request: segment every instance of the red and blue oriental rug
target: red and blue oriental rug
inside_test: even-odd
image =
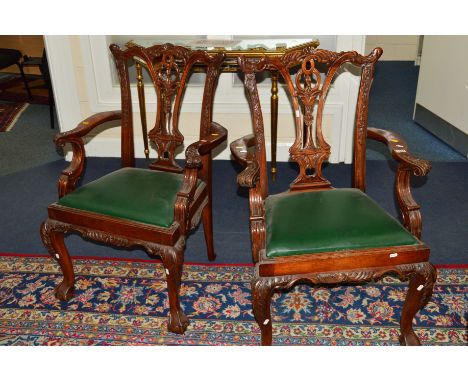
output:
[[[52,291],[62,277],[58,266],[51,257],[37,256],[3,255],[0,259],[0,345],[259,345],[260,333],[252,314],[250,283],[253,267],[245,265],[185,265],[181,290],[181,302],[191,322],[185,335],[176,335],[166,330],[168,307],[165,281],[162,265],[155,261],[134,261],[82,258],[74,260],[77,277],[75,297],[67,303],[57,302]],[[407,284],[389,275],[378,282],[357,286],[338,286],[333,288],[298,286],[288,293],[274,295],[272,304],[274,339],[275,345],[398,345],[399,319]],[[431,301],[415,318],[415,328],[424,345],[468,345],[467,324],[468,268],[455,268],[439,268],[437,284]]]

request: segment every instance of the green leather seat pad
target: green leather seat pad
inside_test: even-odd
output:
[[[400,245],[413,245],[418,243],[415,237],[410,233],[394,218],[385,211],[363,192],[355,189],[336,189],[323,191],[286,193],[268,197],[265,202],[266,214],[266,256],[271,258],[275,257],[335,251],[393,246]]]
[[[174,220],[174,206],[177,192],[180,190],[184,176],[180,174],[133,168],[123,168],[76,189],[59,200],[58,204],[76,209],[88,211],[163,227],[170,227]],[[198,187],[201,181],[197,183]]]

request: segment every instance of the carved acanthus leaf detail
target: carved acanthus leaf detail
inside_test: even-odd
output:
[[[51,219],[47,219],[41,226],[41,236],[46,247],[51,255],[55,255],[55,250],[52,245],[49,232],[64,232],[62,233],[78,232],[84,238],[90,240],[104,243],[119,247],[134,247],[139,246],[144,248],[148,253],[158,255],[159,251],[164,250],[170,250],[171,247],[141,240],[131,239],[120,235],[116,235],[101,231],[75,225],[65,223]],[[185,238],[181,240],[179,246],[185,243]]]
[[[256,161],[249,163],[247,167],[237,176],[237,181],[240,186],[251,188],[254,187],[259,177],[259,167]]]
[[[300,283],[325,284],[352,283],[359,283],[371,281],[375,281],[389,273],[395,273],[404,278],[408,278],[415,274],[422,274],[429,284],[435,282],[434,269],[432,265],[426,261],[422,263],[417,263],[383,267],[362,269],[346,271],[328,272],[266,277],[262,277],[256,276],[256,279],[261,279],[261,281],[276,291],[285,291],[290,289]]]

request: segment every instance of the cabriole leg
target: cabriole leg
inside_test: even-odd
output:
[[[412,322],[417,312],[427,304],[431,298],[437,274],[435,268],[429,263],[424,263],[422,267],[409,275],[409,287],[404,304],[400,322],[401,334],[399,338],[400,345],[421,345],[419,339],[413,329]]]
[[[68,301],[73,297],[75,289],[74,287],[75,277],[72,261],[64,242],[64,234],[66,230],[66,227],[55,221],[48,219],[41,225],[41,238],[46,248],[53,258],[57,260],[61,268],[64,278],[55,289],[55,296],[62,301]]]
[[[271,309],[272,286],[268,279],[264,278],[260,278],[252,280],[253,311],[255,319],[261,330],[261,344],[269,346],[272,345],[272,332]]]
[[[185,331],[189,323],[188,319],[180,306],[179,296],[183,263],[183,249],[175,248],[171,248],[166,250],[162,250],[160,253],[163,263],[165,269],[167,285],[170,313],[169,312],[168,330],[177,334],[183,334]]]

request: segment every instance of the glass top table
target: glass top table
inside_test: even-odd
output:
[[[208,38],[204,39],[194,38],[181,38],[177,36],[162,38],[155,36],[155,38],[151,38],[133,39],[126,43],[126,45],[139,45],[145,47],[149,47],[156,44],[167,43],[183,46],[195,50],[220,51],[224,51],[228,54],[232,53],[237,54],[240,52],[245,53],[251,51],[259,51],[267,54],[282,53],[289,49],[297,49],[303,46],[318,46],[319,41],[308,38],[263,38],[231,39],[212,39]]]

